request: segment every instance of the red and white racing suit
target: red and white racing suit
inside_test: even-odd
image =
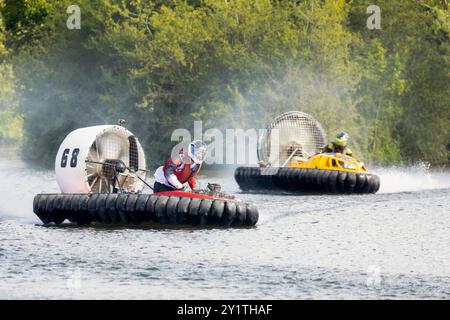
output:
[[[187,151],[181,150],[172,160],[172,157],[169,157],[165,165],[158,168],[155,173],[155,181],[159,183],[167,186],[173,188],[178,189],[182,188],[184,183],[188,183],[191,189],[197,189],[198,185],[196,177],[200,171],[201,165],[194,163],[188,155]]]

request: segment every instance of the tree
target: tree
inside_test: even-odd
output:
[[[11,64],[8,63],[6,59],[8,51],[4,44],[5,40],[5,30],[2,17],[0,14],[0,145],[16,145],[20,143],[23,135],[22,128],[22,119],[21,115],[17,113],[17,109],[18,105],[15,99],[15,93],[16,91],[14,73]],[[3,1],[0,1],[0,8],[4,7]]]
[[[116,122],[118,118],[127,118],[129,128],[139,137],[145,148],[150,166],[160,163],[171,150],[170,135],[175,128],[192,129],[194,120],[203,120],[203,128],[263,128],[274,115],[293,109],[308,112],[320,121],[331,138],[338,129],[350,132],[355,153],[358,157],[384,164],[413,160],[446,162],[449,137],[449,23],[447,2],[443,0],[415,1],[378,1],[382,16],[381,30],[370,30],[366,27],[367,9],[372,1],[318,0],[293,1],[287,0],[205,0],[199,1],[139,0],[123,1],[115,0],[77,1],[81,11],[81,30],[70,30],[66,27],[68,0],[58,1],[32,0],[4,1],[0,11],[4,17],[2,51],[10,71],[2,73],[3,92],[15,92],[15,98],[8,103],[24,116],[24,156],[31,161],[51,165],[58,145],[69,131],[78,127]],[[0,129],[6,131],[4,122]]]

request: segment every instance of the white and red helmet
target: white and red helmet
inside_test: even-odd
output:
[[[201,164],[204,160],[206,156],[206,150],[207,150],[206,146],[203,142],[199,140],[195,140],[190,143],[188,149],[188,153],[189,157],[193,160],[193,162],[197,164]]]

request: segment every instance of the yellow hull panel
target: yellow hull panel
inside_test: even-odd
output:
[[[323,170],[333,170],[338,171],[353,172],[357,173],[362,172],[367,172],[367,169],[363,163],[351,157],[338,153],[323,153],[321,154],[317,154],[306,160],[298,158],[293,158],[290,162],[289,167],[292,168],[318,169]]]

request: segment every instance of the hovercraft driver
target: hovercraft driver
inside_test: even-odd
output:
[[[178,190],[183,190],[186,188],[182,185],[187,182],[192,190],[198,189],[197,176],[201,168],[204,159],[206,154],[206,146],[201,140],[195,140],[188,145],[188,150],[181,149],[176,156],[172,157],[167,160],[165,165],[158,168],[155,173],[154,193],[160,192]]]
[[[348,134],[345,132],[338,132],[334,141],[328,144],[324,147],[322,152],[325,153],[339,153],[352,157],[353,154],[350,148],[347,147],[349,138]]]

